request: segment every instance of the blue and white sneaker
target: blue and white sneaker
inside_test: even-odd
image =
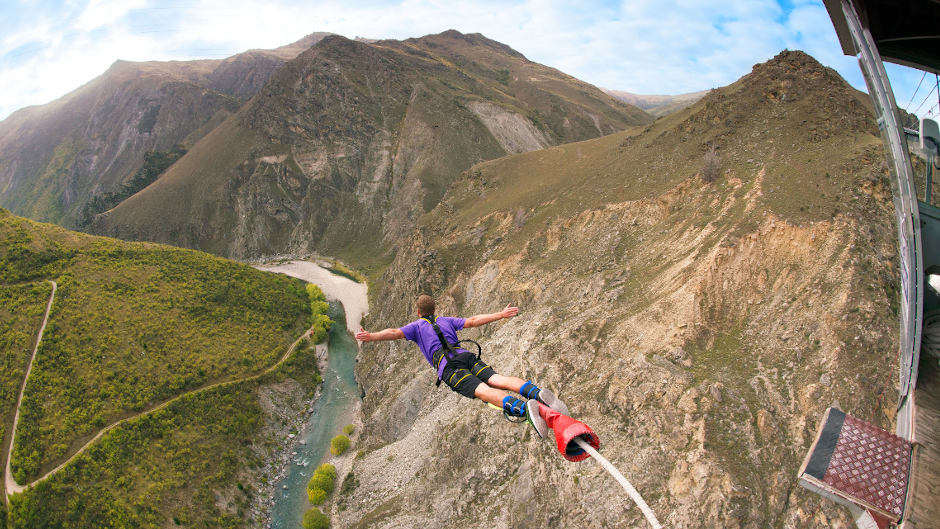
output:
[[[541,388],[536,399],[554,410],[566,416],[570,416],[569,410],[566,404],[563,402],[549,390],[546,388]]]
[[[527,400],[526,411],[526,420],[535,430],[539,437],[545,439],[549,430],[546,422],[541,416],[539,412],[538,403],[535,399]]]

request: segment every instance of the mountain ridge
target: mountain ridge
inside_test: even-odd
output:
[[[463,39],[450,32],[407,41],[358,42],[336,35],[326,37],[279,70],[253,99],[226,123],[204,139],[151,186],[97,218],[91,230],[130,239],[162,240],[236,257],[319,251],[342,256],[350,240],[367,240],[383,255],[391,242],[409,231],[416,217],[434,206],[455,177],[473,163],[522,150],[611,133],[652,119],[648,115],[554,69],[526,61],[519,53],[508,54],[482,37]],[[214,185],[215,197],[234,197],[234,208],[217,201],[188,205],[186,197],[175,198],[180,189],[194,188],[186,195],[200,197]],[[335,225],[330,220],[337,215],[359,219],[361,226]],[[209,165],[214,152],[225,153],[222,171]],[[160,213],[164,206],[189,208],[168,218]]]
[[[82,209],[95,196],[115,191],[140,168],[148,151],[166,152],[176,144],[190,145],[236,110],[243,100],[256,93],[278,67],[301,51],[301,47],[327,35],[315,33],[289,45],[273,50],[254,50],[220,60],[130,62],[118,60],[101,75],[53,102],[18,110],[0,123],[0,205],[38,220],[53,221],[71,227],[77,227]]]

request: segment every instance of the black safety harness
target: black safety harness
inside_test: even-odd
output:
[[[476,357],[477,361],[481,361],[481,346],[473,340],[466,339],[460,340],[454,344],[449,343],[444,336],[440,328],[436,322],[436,316],[432,314],[433,315],[420,317],[431,324],[442,346],[439,350],[432,354],[432,365],[437,369],[437,380],[435,384],[438,388],[442,380],[443,372],[448,361],[452,360],[460,353],[456,349],[463,343],[471,343],[476,346],[477,350]]]

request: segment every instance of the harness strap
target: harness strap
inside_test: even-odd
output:
[[[421,317],[430,324],[431,324],[442,346],[443,347],[437,351],[442,353],[438,358],[436,387],[440,385],[444,370],[448,361],[454,358],[457,354],[452,344],[447,341],[436,321],[436,316],[432,315],[429,317]]]

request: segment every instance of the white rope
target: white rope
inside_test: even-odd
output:
[[[606,470],[621,484],[631,498],[640,509],[650,524],[655,529],[661,529],[662,527],[658,521],[654,513],[642,498],[638,492],[622,474],[604,457],[580,437],[573,438],[580,447],[586,451]]]

